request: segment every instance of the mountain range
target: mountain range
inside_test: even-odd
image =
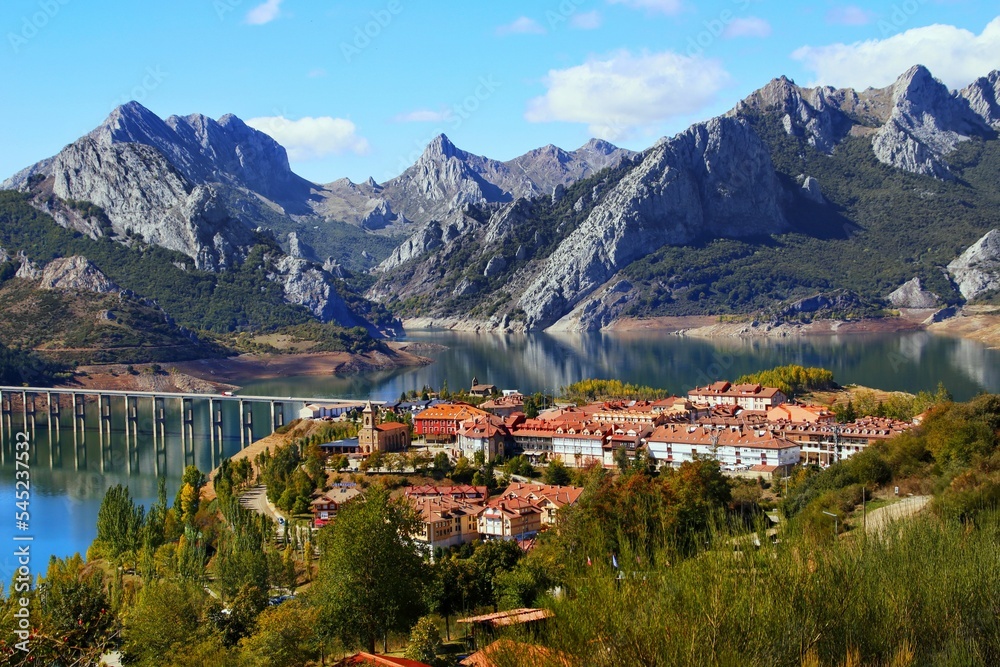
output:
[[[94,241],[108,239],[135,251],[156,247],[170,254],[175,271],[219,282],[232,272],[259,273],[277,289],[274,297],[318,320],[366,328],[375,335],[395,330],[387,311],[472,328],[515,330],[602,328],[623,317],[701,313],[723,314],[800,313],[819,303],[844,315],[919,302],[940,305],[993,296],[998,245],[984,234],[997,227],[995,184],[1000,172],[1000,74],[995,72],[953,92],[917,65],[885,89],[802,88],[783,77],[773,80],[724,113],[637,153],[595,138],[572,152],[549,145],[504,162],[459,150],[445,135],[435,137],[414,164],[390,181],[313,183],[292,172],[284,147],[231,114],[216,120],[198,114],[160,118],[134,101],[119,107],[94,131],[1,183],[59,226]],[[877,261],[864,262],[864,253],[878,253]]]

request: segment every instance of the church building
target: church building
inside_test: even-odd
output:
[[[362,413],[362,425],[358,433],[359,452],[363,454],[370,454],[378,451],[383,453],[404,451],[410,446],[410,429],[405,423],[393,422],[378,423],[378,413],[368,400]]]

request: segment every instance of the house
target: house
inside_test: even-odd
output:
[[[428,442],[455,442],[462,423],[471,419],[485,416],[489,413],[464,403],[440,403],[424,410],[414,417],[414,433],[425,438]]]
[[[741,426],[720,427],[713,425],[690,425],[668,424],[657,428],[646,440],[646,446],[650,455],[658,464],[679,467],[682,463],[704,458],[716,459],[725,470],[748,470],[756,466],[762,466],[761,472],[772,474],[779,472],[785,473],[798,463],[801,453],[800,445],[765,428],[754,429]]]
[[[583,493],[583,489],[579,487],[513,482],[500,495],[504,498],[522,498],[533,502],[541,511],[540,521],[544,525],[554,525],[556,513],[564,507],[575,504]]]
[[[323,493],[311,502],[314,524],[318,528],[334,518],[344,504],[359,496],[360,492],[353,483],[344,483],[335,486],[330,490]]]
[[[747,410],[768,410],[787,401],[787,397],[779,389],[771,387],[763,387],[758,384],[750,384],[732,385],[726,381],[719,381],[707,386],[694,388],[688,394],[688,400],[694,403],[708,403],[712,405],[735,405]]]
[[[364,404],[360,403],[312,403],[306,405],[300,410],[298,415],[300,419],[306,419],[339,418],[354,410],[360,410],[364,408]]]
[[[465,456],[470,459],[474,458],[476,452],[482,452],[486,461],[491,461],[505,452],[505,446],[509,433],[502,418],[494,415],[486,415],[462,422],[457,435],[457,455]]]
[[[456,623],[468,625],[471,629],[473,644],[478,646],[489,641],[492,646],[497,633],[505,628],[516,627],[530,629],[543,623],[554,616],[554,612],[548,609],[540,608],[520,608],[458,619]],[[518,661],[518,664],[531,665],[539,665],[535,659],[529,662]],[[469,663],[462,661],[463,665],[471,664],[476,666],[476,662]],[[537,658],[543,654],[535,654]]]
[[[383,655],[372,654],[365,652],[360,652],[350,656],[346,657],[335,663],[333,667],[431,667],[425,663],[405,658]]]
[[[377,452],[398,452],[407,450],[410,445],[410,430],[408,425],[398,422],[391,422],[379,423],[374,409],[370,401],[365,405],[362,415],[362,425],[358,432],[359,449],[361,453],[366,454]]]
[[[498,391],[496,386],[491,384],[480,384],[475,376],[472,381],[472,385],[469,392],[471,396],[478,397],[489,397]]]
[[[325,455],[355,454],[360,451],[359,441],[356,437],[318,444],[318,447]]]
[[[482,539],[520,539],[537,534],[541,527],[541,518],[542,510],[531,501],[523,498],[513,497],[500,497],[489,501],[481,510],[478,517],[478,530]]]
[[[772,423],[777,422],[824,423],[832,423],[836,421],[836,416],[832,411],[823,406],[789,403],[784,403],[769,409],[766,414],[767,421]]]
[[[449,547],[475,541],[480,538],[478,527],[478,516],[483,508],[482,501],[458,499],[447,495],[440,496],[408,496],[407,499],[417,512],[420,522],[420,527],[413,537],[416,541],[425,545],[432,550],[437,547]]]
[[[486,401],[478,406],[479,408],[491,413],[500,417],[506,418],[517,412],[523,412],[524,406],[524,397],[519,393],[512,393],[508,394],[505,389],[504,395],[500,397]]]
[[[462,667],[497,667],[501,665],[512,664],[511,660],[516,659],[520,664],[531,665],[550,665],[556,667],[572,667],[576,664],[568,656],[539,645],[520,642],[509,639],[498,639],[459,662]]]
[[[408,498],[443,497],[447,496],[453,499],[477,502],[484,502],[488,497],[488,490],[486,486],[476,486],[461,484],[463,485],[442,486],[426,485],[406,487],[404,495]]]
[[[801,459],[803,463],[813,463],[825,466],[848,458],[862,451],[870,445],[893,438],[913,427],[913,423],[874,417],[865,417],[848,424],[826,423],[779,423],[772,425],[774,432],[801,446]]]

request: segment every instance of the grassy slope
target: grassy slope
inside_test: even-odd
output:
[[[174,324],[165,320],[163,312],[129,297],[120,299],[117,294],[70,293],[38,289],[36,282],[14,278],[0,284],[0,339],[9,345],[43,351],[47,358],[84,363],[120,362],[129,363],[189,359],[219,356],[224,351],[216,346],[192,339]],[[105,311],[110,312],[113,320],[101,316]]]

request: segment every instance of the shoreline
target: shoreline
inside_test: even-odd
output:
[[[389,352],[374,351],[357,354],[346,352],[309,352],[289,354],[246,354],[230,357],[159,363],[162,372],[152,373],[153,364],[133,364],[134,372],[128,373],[126,364],[89,365],[80,367],[70,382],[59,383],[62,387],[71,386],[98,389],[114,389],[144,391],[180,391],[198,393],[220,393],[224,391],[236,391],[247,381],[274,379],[289,376],[316,376],[384,370],[430,364],[433,360],[410,351],[411,343],[389,341]]]
[[[600,330],[605,332],[624,333],[656,332],[703,338],[738,337],[742,338],[827,336],[880,333],[899,333],[923,331],[937,335],[962,338],[977,341],[992,349],[1000,349],[1000,306],[966,306],[944,316],[942,309],[902,309],[899,316],[846,321],[821,319],[805,323],[788,322],[776,324],[762,321],[720,322],[718,315],[666,316],[647,318],[621,318]],[[404,329],[428,331],[439,330],[475,333],[527,333],[515,330],[498,330],[485,321],[457,318],[418,317],[404,320]]]

